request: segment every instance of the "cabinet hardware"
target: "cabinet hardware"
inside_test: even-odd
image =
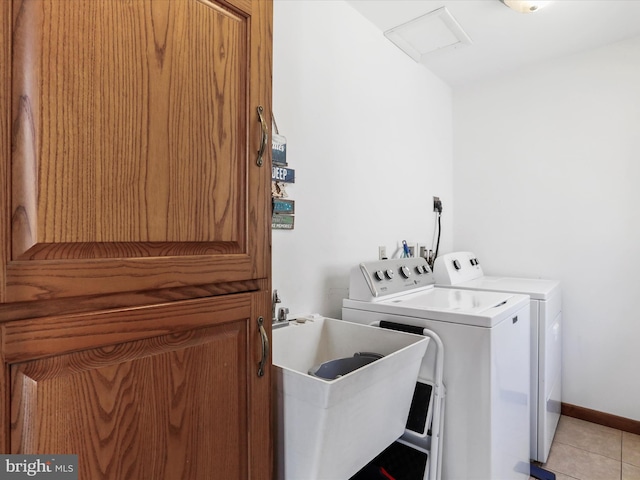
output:
[[[264,368],[266,364],[269,353],[269,342],[268,337],[266,331],[264,327],[264,319],[261,315],[257,320],[260,336],[261,334],[262,356],[259,365],[257,373],[259,377],[263,376],[265,372]]]
[[[257,165],[261,167],[263,164],[263,157],[265,150],[268,138],[268,127],[263,116],[264,108],[260,104],[257,108],[258,117],[261,124],[261,141],[259,151],[258,149]]]

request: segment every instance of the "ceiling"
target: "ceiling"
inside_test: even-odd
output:
[[[640,35],[640,0],[556,0],[534,13],[522,14],[508,8],[498,0],[347,0],[348,3],[383,32],[426,14],[444,6],[471,39],[472,43],[429,53],[421,62],[431,71],[451,86],[455,87],[483,80],[488,80],[501,74],[543,61],[581,52]]]

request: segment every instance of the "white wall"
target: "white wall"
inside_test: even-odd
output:
[[[348,296],[349,270],[360,262],[377,259],[379,245],[386,245],[390,254],[401,239],[431,244],[434,225],[433,196],[440,196],[444,205],[441,249],[450,249],[452,238],[452,109],[450,88],[399,50],[357,12],[343,1],[274,1],[274,46],[273,107],[280,132],[287,137],[287,162],[296,172],[296,183],[288,189],[289,196],[296,201],[295,230],[289,231],[273,230],[273,286],[292,313],[316,312],[340,318],[342,299]]]
[[[636,38],[583,54],[548,63],[480,85],[454,92],[454,189],[455,201],[454,248],[477,252],[487,273],[558,278],[562,281],[564,333],[563,401],[640,421],[640,386],[638,368],[640,361],[640,311],[636,302],[640,294],[640,38]]]

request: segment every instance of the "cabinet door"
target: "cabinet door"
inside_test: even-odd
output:
[[[268,137],[271,95],[271,1],[260,0],[16,0],[1,2],[2,18],[12,18],[12,35],[3,33],[1,54],[12,59],[1,84],[0,103],[10,103],[11,122],[0,121],[4,143],[1,180],[9,193],[0,203],[7,232],[3,237],[4,263],[0,302],[16,302],[183,287],[266,278],[269,270],[270,198],[270,145],[265,151],[262,166],[258,166],[258,151]],[[259,121],[258,106],[263,106],[264,124]]]
[[[269,375],[257,377],[258,358],[251,341],[258,333],[253,313],[256,294],[240,294],[130,310],[110,311],[78,316],[58,317],[8,323],[3,327],[5,358],[11,371],[10,448],[11,453],[78,454],[80,479],[151,480],[270,479],[269,463],[271,454],[268,437],[263,436],[269,429]]]

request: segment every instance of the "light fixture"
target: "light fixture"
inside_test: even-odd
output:
[[[526,0],[499,0],[504,4],[514,10],[521,13],[531,13],[536,11],[544,7],[551,2],[550,1]]]

